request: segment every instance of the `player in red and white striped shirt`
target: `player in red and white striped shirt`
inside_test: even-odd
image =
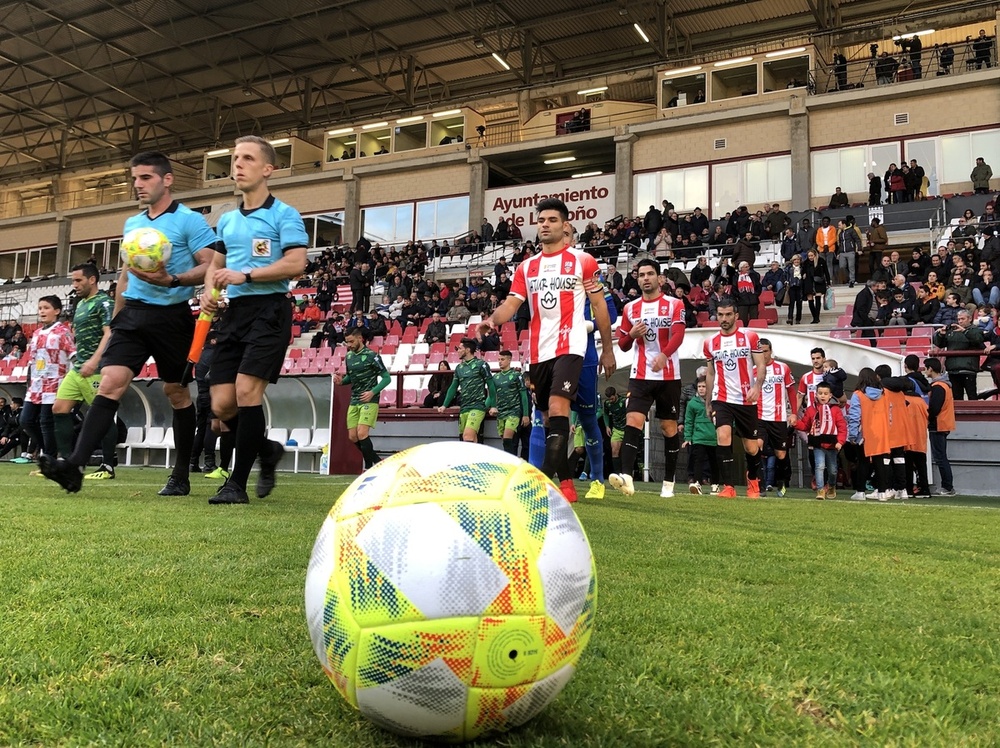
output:
[[[759,480],[760,458],[758,444],[757,401],[760,395],[765,373],[764,360],[756,332],[750,329],[737,329],[735,302],[730,297],[725,297],[717,303],[717,318],[722,332],[705,341],[704,353],[709,365],[707,375],[706,410],[716,426],[718,445],[717,449],[723,486],[718,495],[724,498],[736,498],[732,439],[734,430],[743,441],[747,465],[747,498],[760,498]],[[757,366],[757,376],[753,375],[753,366]]]
[[[568,462],[569,418],[571,404],[575,399],[589,333],[584,316],[584,302],[589,297],[596,327],[600,332],[602,343],[600,363],[608,379],[616,368],[610,323],[596,261],[591,255],[570,247],[566,241],[569,232],[567,207],[560,199],[546,198],[537,205],[538,231],[542,252],[523,261],[516,269],[508,297],[495,311],[488,322],[495,328],[512,318],[522,302],[527,301],[530,307],[529,352],[530,379],[537,405],[547,422],[546,450],[542,471],[554,480],[558,480],[565,496],[574,501],[576,497]]]
[[[796,392],[795,387],[795,380],[787,364],[774,360],[770,341],[762,338],[759,341],[764,360],[765,374],[760,396],[758,400],[759,435],[758,446],[763,451],[765,440],[771,447],[776,458],[775,480],[778,496],[784,496],[791,477],[791,465],[788,457],[789,439],[789,426],[794,426],[797,419],[794,408]]]
[[[804,375],[799,381],[796,411],[801,414],[807,408],[815,404],[815,388],[824,378],[825,350],[817,346],[810,351],[812,370]]]
[[[637,452],[642,443],[644,424],[654,402],[665,442],[665,477],[661,490],[661,498],[673,497],[674,477],[680,444],[678,433],[678,419],[681,389],[678,350],[684,339],[685,321],[683,302],[662,292],[659,281],[660,265],[652,259],[643,259],[636,264],[637,280],[642,296],[625,306],[619,331],[619,347],[625,351],[635,348],[630,380],[625,432],[621,452],[621,473],[609,474],[609,484],[626,495],[634,494],[632,475]]]

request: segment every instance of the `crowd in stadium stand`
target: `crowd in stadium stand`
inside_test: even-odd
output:
[[[789,306],[788,324],[800,323],[806,302],[816,324],[827,288],[836,285],[854,286],[857,259],[868,255],[873,301],[870,325],[945,324],[953,307],[952,294],[972,311],[983,305],[1000,307],[1000,228],[992,199],[978,217],[970,209],[955,223],[934,253],[915,246],[911,252],[888,251],[888,233],[876,218],[864,233],[849,214],[834,226],[825,216],[815,228],[807,218],[795,225],[777,203],[752,212],[744,205],[714,224],[699,208],[681,216],[668,200],[639,217],[612,219],[602,227],[589,222],[577,236],[577,246],[606,261],[606,282],[619,309],[640,294],[634,272],[619,272],[616,261],[623,253],[631,259],[642,252],[665,262],[663,287],[684,301],[690,326],[715,319],[715,307],[722,296],[734,296],[745,325],[759,317],[764,305]],[[401,247],[383,247],[363,239],[355,246],[329,247],[311,260],[297,287],[315,291],[296,303],[295,320],[302,332],[316,331],[312,346],[341,344],[346,331],[361,326],[369,339],[385,335],[391,322],[403,327],[431,325],[443,343],[448,327],[467,324],[471,316],[487,317],[508,295],[513,270],[521,260],[537,251],[536,242],[511,239],[508,227],[498,231],[486,220],[481,233],[475,232],[459,245],[414,240]],[[455,250],[481,256],[487,248],[505,253],[491,269],[470,272],[468,278],[438,282],[424,275],[435,257],[449,255]],[[761,241],[780,242],[780,259],[760,273],[754,267]],[[350,287],[350,307],[342,312],[334,308],[344,287]],[[721,249],[719,259],[709,262],[705,248]],[[892,288],[901,288],[906,298],[899,305]],[[523,328],[527,320],[519,319],[516,326]]]

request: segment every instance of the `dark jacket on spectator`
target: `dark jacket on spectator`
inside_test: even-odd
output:
[[[978,351],[984,348],[984,334],[977,326],[972,325],[963,330],[950,326],[935,333],[933,341],[937,347],[950,351]],[[950,372],[959,371],[978,371],[980,367],[980,355],[973,354],[968,356],[948,356],[945,360],[945,369]]]

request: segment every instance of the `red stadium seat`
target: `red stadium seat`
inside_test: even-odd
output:
[[[775,301],[775,296],[773,291],[769,290],[762,290],[759,296],[759,304],[763,306],[770,306],[774,305]]]
[[[768,327],[768,323],[766,319],[762,318],[758,318],[750,320],[749,325],[750,328],[762,328],[766,329]]]

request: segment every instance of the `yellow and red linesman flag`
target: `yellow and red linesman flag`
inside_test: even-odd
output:
[[[192,364],[197,364],[201,356],[211,325],[213,318],[212,314],[202,311],[197,319],[194,333],[191,345],[187,357],[187,361]],[[211,292],[213,299],[218,299],[219,293],[218,289],[213,288]]]

